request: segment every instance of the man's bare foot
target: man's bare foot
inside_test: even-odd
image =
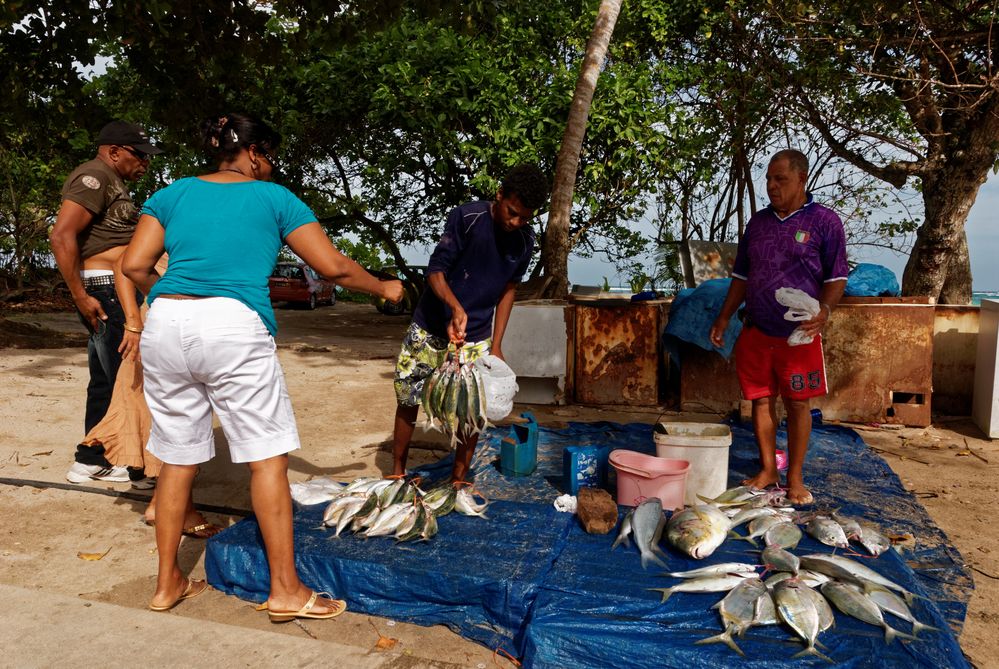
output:
[[[802,484],[789,484],[787,491],[787,501],[796,506],[812,504],[814,500],[812,495],[808,489]]]
[[[761,490],[780,482],[780,477],[778,472],[775,468],[772,472],[767,470],[762,470],[753,477],[743,480],[741,485],[749,486]]]

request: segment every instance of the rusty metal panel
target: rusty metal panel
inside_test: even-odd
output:
[[[659,344],[662,325],[662,301],[655,300],[615,306],[603,306],[597,302],[574,305],[573,386],[575,401],[584,404],[609,405],[657,405],[659,401]]]
[[[829,395],[812,401],[830,419],[858,422],[876,422],[927,427],[931,422],[934,304],[895,303],[876,304],[844,304],[836,309],[825,333],[824,340]]]
[[[977,338],[980,308],[975,306],[937,305],[935,312],[933,355],[933,405],[935,413],[956,416],[968,416],[972,413],[973,385],[969,380],[974,378],[977,349]]]
[[[873,422],[925,426],[931,423],[931,399],[933,391],[933,340],[934,306],[927,298],[847,298],[835,311],[823,338],[829,395],[811,400],[827,419],[854,422]],[[734,361],[725,361],[720,355],[690,345],[682,349],[680,409],[684,411],[711,411],[726,413],[738,407],[741,395],[736,378]]]

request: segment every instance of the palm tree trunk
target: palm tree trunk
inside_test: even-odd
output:
[[[571,250],[569,240],[569,225],[578,164],[590,108],[600,70],[604,62],[607,50],[621,6],[621,0],[602,0],[591,36],[587,44],[569,113],[560,151],[558,156],[544,244],[541,251],[541,260],[552,279],[544,293],[545,298],[563,299],[568,292],[568,256]]]

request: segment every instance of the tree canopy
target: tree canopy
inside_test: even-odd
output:
[[[305,198],[334,237],[353,232],[403,263],[405,245],[434,242],[448,210],[468,198],[491,198],[504,171],[517,162],[534,161],[552,176],[572,97],[599,2],[549,2],[539,6],[505,0],[333,3],[310,0],[126,3],[57,1],[6,3],[0,11],[0,53],[8,96],[0,100],[0,156],[8,181],[0,206],[0,246],[7,265],[20,271],[46,250],[45,229],[57,207],[60,177],[93,153],[93,137],[104,122],[118,116],[145,124],[168,150],[139,187],[139,197],[171,179],[204,169],[193,135],[202,117],[237,109],[265,117],[283,133],[284,183]],[[877,226],[882,243],[894,244],[914,227],[917,215],[878,216],[897,185],[915,184],[923,200],[924,217],[904,282],[906,292],[960,297],[971,289],[963,224],[978,189],[996,158],[997,133],[990,5],[893,0],[860,6],[847,2],[706,2],[632,0],[623,6],[596,85],[580,154],[564,251],[585,255],[601,253],[624,268],[647,250],[688,238],[733,240],[765,197],[754,188],[764,159],[789,144],[809,151],[817,167],[812,185],[843,212],[858,240]],[[637,223],[651,214],[657,231],[652,238]],[[552,271],[538,256],[534,274]],[[104,65],[105,72],[89,78],[83,71]],[[545,243],[546,216],[538,222]]]

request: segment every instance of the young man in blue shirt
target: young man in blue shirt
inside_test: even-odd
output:
[[[535,244],[535,235],[528,222],[547,199],[548,190],[546,178],[535,165],[519,165],[511,170],[503,180],[494,200],[470,202],[450,211],[444,232],[427,265],[427,288],[414,311],[413,320],[404,338],[396,369],[394,383],[397,401],[393,440],[393,476],[403,476],[425,380],[445,359],[449,343],[462,347],[468,362],[490,353],[502,358],[502,341],[512,308],[516,287],[528,268]],[[478,438],[473,434],[459,439],[451,478],[453,482],[464,482]]]

